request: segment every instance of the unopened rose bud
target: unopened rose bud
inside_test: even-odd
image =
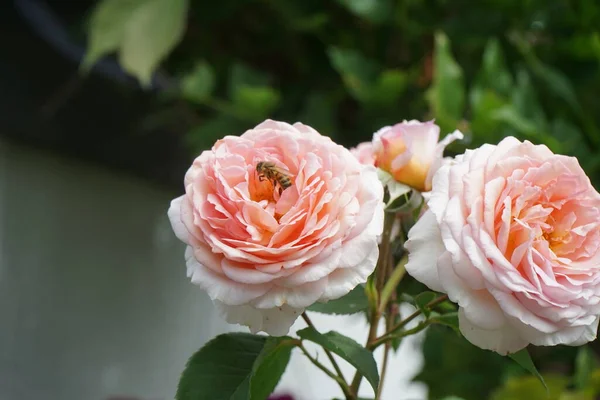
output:
[[[444,149],[448,144],[457,139],[464,137],[458,130],[449,135],[442,141],[438,143],[440,133],[440,129],[433,121],[423,122],[412,120],[385,127],[374,134],[373,143],[373,150],[376,166],[388,172],[398,181],[421,191],[431,191],[431,183],[433,175],[442,163]]]

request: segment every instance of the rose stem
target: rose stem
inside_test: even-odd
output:
[[[374,351],[380,345],[384,343],[387,345],[391,340],[397,339],[401,339],[408,336],[415,334],[421,331],[427,327],[431,324],[429,320],[428,321],[424,321],[420,323],[415,327],[397,334],[388,334],[384,335],[372,342],[370,346]]]
[[[422,311],[418,309],[409,316],[394,326],[390,329],[383,335],[380,338],[372,340],[367,346],[368,349],[373,350],[379,345],[386,341],[394,338],[399,337],[407,336],[406,334],[400,335],[392,335],[397,331],[405,326],[420,315],[421,315]],[[443,295],[425,305],[426,308],[432,308],[447,300],[449,296]],[[416,333],[411,330],[406,332]]]
[[[347,400],[356,400],[356,398],[349,388],[347,384],[343,379],[332,372],[325,366],[319,362],[316,358],[312,357],[305,347],[300,343],[299,348],[312,363],[337,382],[342,390]]]
[[[395,301],[397,296],[396,287],[404,274],[405,270],[404,266],[406,262],[404,257],[398,264],[396,268],[391,273],[387,280],[386,286],[394,279],[394,287],[391,294],[387,299],[381,301],[386,301],[385,305],[381,304],[380,307],[387,307],[387,312],[385,316],[386,326],[386,331],[390,330],[394,322],[396,316],[399,312],[399,308]],[[380,376],[380,381],[383,383],[385,379],[387,370],[389,355],[391,348],[391,341],[387,341],[385,344],[384,353],[382,364],[382,368]],[[380,384],[377,391],[376,397],[377,399],[381,398],[383,388],[383,384]],[[393,259],[389,261],[393,264]],[[390,302],[387,302],[389,298]]]
[[[376,292],[379,294],[384,286],[387,274],[387,267],[389,263],[391,243],[391,235],[393,226],[396,219],[396,213],[385,213],[383,232],[381,240],[380,251],[377,268],[375,272],[376,276]],[[368,336],[365,347],[370,343],[376,339],[378,324],[381,314],[379,306],[377,304],[370,317],[370,327]],[[357,369],[350,387],[353,394],[358,395],[358,392],[362,378],[362,376]],[[382,385],[382,380],[378,385]]]
[[[385,318],[385,326],[387,332],[392,326],[396,315],[399,311],[397,304],[395,304],[396,296],[397,296],[396,289],[405,272],[405,268],[404,267],[407,261],[407,255],[404,256],[391,272],[389,267],[394,263],[393,255],[389,254],[386,282],[382,290],[381,302],[379,306],[380,310],[386,309]],[[389,357],[389,353],[391,349],[391,341],[385,342],[384,354],[382,362],[382,367],[380,375],[380,380],[381,384],[378,387],[376,395],[376,399],[380,399],[382,394],[383,387],[383,383],[385,380]],[[389,290],[388,286],[392,287],[390,293],[385,294],[386,288]]]
[[[385,378],[387,369],[389,353],[391,346],[391,342],[387,341],[385,344],[383,360],[382,361],[382,367],[380,375],[380,384],[377,390],[376,399],[380,399],[383,387],[383,383]],[[386,331],[390,329],[391,325],[392,325],[394,316],[397,309],[393,303],[388,304],[388,312],[385,317],[386,325]]]
[[[339,377],[346,383],[345,380],[344,376],[339,366],[335,360],[331,352],[323,347],[325,353]],[[310,327],[316,330],[316,329],[314,325],[306,313],[307,312],[303,312],[301,315],[303,319],[309,327]]]

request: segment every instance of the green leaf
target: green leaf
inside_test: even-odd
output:
[[[176,400],[190,400],[243,399],[247,398],[250,379],[255,362],[261,353],[269,337],[247,334],[249,333],[230,333],[220,335],[210,341],[190,358],[183,372],[178,385],[176,396]]]
[[[408,193],[412,191],[411,187],[395,180],[391,180],[386,185],[389,195],[389,199],[386,205],[386,211],[395,211],[399,205],[401,206],[405,204],[398,204],[397,199],[398,200]]]
[[[510,73],[506,67],[504,58],[500,44],[496,38],[492,38],[487,43],[484,52],[482,62],[482,67],[478,75],[478,83],[486,88],[490,88],[503,95],[508,95],[512,89],[513,83],[513,79]]]
[[[264,400],[272,393],[284,372],[290,360],[292,350],[296,345],[293,339],[289,337],[270,337],[267,341],[255,362],[249,384],[249,400]]]
[[[263,72],[257,71],[243,64],[236,63],[232,67],[229,74],[229,97],[234,98],[239,89],[246,86],[257,87],[265,87],[269,85],[269,77],[265,74]]]
[[[393,204],[407,193],[411,192],[412,188],[409,186],[399,182],[394,179],[392,175],[383,169],[378,168],[376,170],[378,178],[384,187],[386,187],[389,194],[389,198],[386,203],[386,209],[389,211],[397,211],[397,204]]]
[[[126,27],[135,10],[147,0],[102,0],[97,4],[92,13],[88,30],[87,50],[82,65],[83,71],[88,70],[102,57],[119,49],[123,40]]]
[[[536,125],[535,121],[530,120],[521,115],[517,109],[512,105],[506,105],[490,113],[490,117],[495,121],[502,122],[516,131],[520,135],[525,138],[530,139],[536,142],[540,142],[546,144],[551,148],[557,150],[562,149],[561,142],[557,140],[553,137],[545,133],[545,126]]]
[[[120,50],[119,60],[124,69],[138,78],[143,85],[148,85],[151,79],[152,74],[161,61],[166,57],[182,38],[185,30],[188,4],[188,0],[147,0],[138,7],[127,22]]]
[[[431,312],[431,311],[426,305],[432,301],[437,297],[437,293],[428,291],[426,292],[421,293],[415,297],[415,304],[418,309],[428,318]]]
[[[373,62],[367,59],[361,54],[354,50],[331,47],[328,52],[331,63],[335,70],[340,74],[345,85],[352,96],[360,101],[369,101],[372,87],[378,75],[378,66]]]
[[[594,370],[596,365],[593,353],[587,346],[583,346],[578,349],[577,355],[575,361],[575,366],[574,381],[576,389],[582,390],[588,387],[592,373]]]
[[[515,108],[520,109],[521,114],[531,119],[532,117],[539,119],[541,115],[545,119],[536,91],[534,87],[529,73],[524,69],[518,69],[516,76],[516,85],[511,96],[511,100]]]
[[[452,328],[455,332],[459,333],[461,331],[459,330],[458,313],[456,312],[451,312],[443,314],[440,314],[432,312],[430,316],[429,321],[434,324],[438,324],[447,326]]]
[[[388,172],[383,170],[384,169],[377,168],[376,172],[379,179],[383,186],[387,185],[390,182],[394,180],[393,176],[389,173]]]
[[[415,305],[415,296],[407,294],[408,293],[401,293],[397,295],[397,302],[401,303],[404,302]]]
[[[507,355],[516,362],[522,367],[526,370],[531,373],[538,378],[543,385],[548,391],[548,388],[544,380],[544,379],[538,371],[533,362],[526,348],[525,348],[515,353]]]
[[[496,92],[491,89],[485,89],[479,86],[475,86],[470,93],[470,102],[472,113],[471,129],[475,136],[477,144],[486,142],[497,143],[503,135],[500,128],[503,123],[493,116],[495,112],[508,104],[507,100],[500,97]]]
[[[519,111],[511,105],[506,105],[493,111],[490,114],[491,119],[506,123],[522,135],[531,138],[538,138],[539,132],[536,125],[534,123],[520,115]]]
[[[600,35],[597,31],[592,33],[581,33],[570,35],[562,40],[558,47],[559,47],[561,52],[568,53],[575,59],[588,60],[600,60]]]
[[[390,106],[395,104],[406,90],[409,83],[409,78],[407,73],[398,69],[390,69],[384,71],[378,76],[377,80],[372,88],[368,97],[368,101],[374,105],[383,106]]]
[[[582,164],[596,157],[591,156],[591,149],[589,146],[585,146],[585,138],[581,131],[573,122],[563,118],[559,117],[552,121],[550,131],[552,135],[560,145],[559,148],[550,148],[556,153],[566,154],[576,156]]]
[[[393,3],[389,0],[338,0],[338,2],[344,6],[350,11],[356,15],[375,23],[381,23],[389,20],[393,12]]]
[[[537,400],[563,400],[563,395],[568,385],[568,378],[558,375],[550,374],[545,376],[548,386],[548,390],[543,389],[536,377],[530,376],[521,376],[510,378],[506,381],[502,387],[496,389],[489,400],[514,400],[518,399]]]
[[[352,339],[333,331],[323,334],[320,333],[310,326],[297,332],[298,336],[304,339],[311,341],[320,345],[324,348],[336,354],[354,366],[360,374],[364,376],[369,382],[376,392],[379,384],[379,376],[376,363],[372,353]]]
[[[590,374],[589,381],[589,389],[587,390],[591,390],[594,394],[600,394],[600,369],[596,369]]]
[[[345,315],[352,314],[368,310],[368,300],[365,293],[365,289],[361,284],[354,288],[354,289],[344,296],[338,299],[329,301],[325,303],[315,303],[308,308],[308,310],[327,314],[338,314]]]
[[[269,87],[240,86],[236,91],[233,99],[234,107],[238,110],[240,114],[254,120],[261,120],[269,116],[269,115],[278,104],[280,100],[280,96],[277,91]]]
[[[297,31],[302,32],[312,33],[322,28],[330,21],[331,17],[325,13],[318,13],[304,18],[292,19],[290,22],[290,28]]]
[[[455,60],[451,52],[449,40],[445,34],[441,32],[437,32],[435,36],[435,47],[433,61],[433,84],[427,94],[428,101],[432,109],[437,122],[440,126],[442,131],[453,131],[458,123],[462,119],[465,103],[465,88],[462,69]]]
[[[308,96],[305,103],[304,108],[298,120],[302,121],[308,125],[313,127],[321,133],[328,136],[336,132],[335,106],[336,106],[335,102],[324,93],[316,91]]]
[[[440,399],[451,394],[461,397],[467,400],[489,400],[489,392],[501,384],[505,365],[513,365],[512,361],[495,353],[480,349],[467,341],[462,335],[458,335],[448,329],[434,325],[425,332],[425,339],[422,345],[424,364],[421,371],[414,379],[427,385],[429,389],[428,399]],[[452,371],[462,371],[467,369],[469,374],[452,373]],[[522,398],[516,397],[511,400],[516,400]]]
[[[581,109],[576,93],[569,79],[560,71],[551,66],[544,64],[539,60],[532,65],[532,70],[536,76],[546,84],[548,88],[570,105],[573,110],[580,111]]]
[[[561,393],[561,394],[558,400],[596,400],[596,397],[594,397],[593,393],[589,392],[567,392],[569,391]]]
[[[181,86],[182,95],[187,99],[193,102],[201,103],[211,95],[215,85],[215,75],[213,70],[209,64],[203,61],[200,61],[191,72],[182,79]]]
[[[465,400],[461,397],[453,396],[447,396],[449,397],[445,397],[442,399],[440,400]]]

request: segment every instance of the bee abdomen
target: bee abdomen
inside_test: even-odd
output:
[[[281,177],[279,180],[280,185],[285,189],[291,186],[291,179],[287,177]]]

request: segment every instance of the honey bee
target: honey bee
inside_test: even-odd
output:
[[[268,180],[272,182],[274,186],[277,184],[279,185],[279,194],[292,185],[292,183],[289,171],[282,168],[276,166],[276,164],[272,162],[261,161],[257,163],[256,167],[256,171],[258,172],[259,181]]]

